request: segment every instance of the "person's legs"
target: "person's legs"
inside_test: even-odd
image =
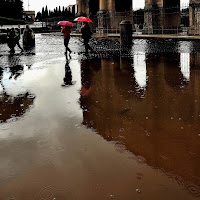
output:
[[[13,53],[15,53],[15,48],[14,50],[15,44],[12,44],[10,48],[10,52]]]
[[[19,41],[16,43],[17,45],[21,50],[22,52],[23,50],[23,49],[19,43]]]
[[[88,45],[89,39],[84,39],[85,51],[87,53],[88,53],[89,43]]]
[[[84,39],[85,50],[87,54],[89,49],[91,51],[93,52],[94,50],[90,47],[89,43],[89,39]]]
[[[94,51],[90,46],[88,43],[88,48],[91,52],[95,52]]]
[[[68,36],[64,38],[64,43],[66,50],[66,54],[67,52],[68,51],[71,53],[72,52],[69,48],[68,46],[70,38],[70,36],[69,38]]]

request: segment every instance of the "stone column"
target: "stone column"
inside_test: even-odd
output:
[[[101,0],[99,1],[100,5],[99,4],[100,12],[99,10],[97,14],[98,16],[98,22],[97,33],[102,34],[107,30],[105,30],[108,26],[109,21],[108,18],[107,1],[107,0]]]
[[[108,0],[108,3],[107,8],[109,12],[115,12],[115,1],[113,0]]]
[[[82,12],[82,0],[78,0],[78,13],[81,14]]]
[[[108,10],[107,9],[107,4],[106,0],[100,0],[100,4],[99,8],[100,6],[100,11]]]

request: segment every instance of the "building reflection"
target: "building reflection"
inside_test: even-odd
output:
[[[180,53],[180,65],[181,71],[185,79],[188,81],[190,80],[190,54],[188,53]]]
[[[144,89],[146,88],[147,83],[147,79],[146,62],[145,63],[146,58],[145,53],[142,53],[141,51],[141,53],[134,55],[134,66],[133,64],[134,70],[134,76],[139,87],[139,88]]]
[[[93,87],[94,89],[90,94],[81,96],[80,101],[81,108],[83,109],[83,124],[87,127],[92,129],[107,140],[119,142],[124,144],[128,150],[154,168],[162,171],[170,177],[176,180],[185,189],[195,195],[200,195],[200,172],[198,168],[200,161],[200,142],[199,138],[200,122],[200,106],[198,102],[200,101],[200,74],[195,72],[195,77],[190,58],[190,63],[188,61],[188,54],[157,54],[137,55],[132,58],[95,59],[88,61],[82,61],[81,65],[82,71],[82,85],[88,85]],[[145,89],[145,93],[138,92],[138,86]],[[190,71],[190,65],[191,63],[191,74]],[[137,62],[139,65],[137,69]],[[141,65],[141,72],[139,67]]]

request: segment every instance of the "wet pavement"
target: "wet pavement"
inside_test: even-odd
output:
[[[28,50],[21,54],[16,46],[16,55],[9,55],[6,44],[0,45],[0,76],[1,80],[0,101],[0,199],[19,200],[94,200],[110,199],[137,200],[174,199],[189,200],[200,198],[200,104],[200,42],[164,40],[133,40],[132,48],[124,52],[119,52],[119,40],[94,39],[92,43],[97,53],[86,56],[82,53],[84,49],[81,41],[77,38],[71,38],[69,47],[75,52],[70,60],[65,60],[63,38],[58,36],[44,35],[37,34],[36,39],[36,47]],[[62,87],[63,79],[72,79],[72,85]]]

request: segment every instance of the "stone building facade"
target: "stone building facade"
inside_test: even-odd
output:
[[[111,30],[119,30],[119,25],[122,20],[127,20],[133,23],[132,1],[133,0],[125,0],[122,5],[121,0],[77,0],[76,3],[77,3],[78,11],[78,15],[84,15],[91,18],[94,22],[93,26],[95,26],[97,31],[102,32],[108,31]]]

